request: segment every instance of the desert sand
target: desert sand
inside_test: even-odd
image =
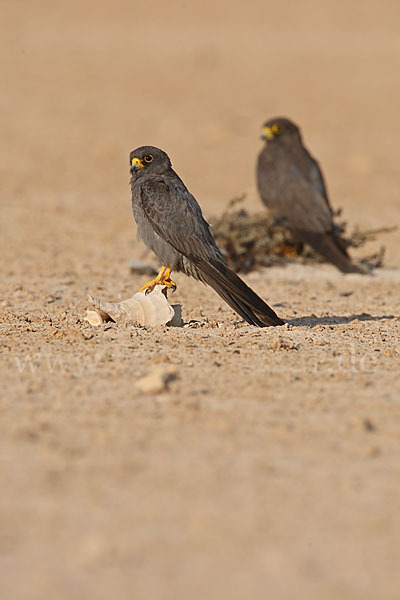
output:
[[[292,265],[249,273],[244,279],[288,322],[283,327],[260,330],[246,325],[209,288],[176,273],[178,288],[171,301],[181,304],[185,327],[146,329],[107,323],[97,328],[84,321],[88,295],[117,301],[137,291],[147,278],[129,273],[130,258],[154,259],[137,240],[130,204],[128,154],[133,147],[148,143],[164,148],[211,223],[231,198],[245,193],[248,211],[261,211],[254,175],[261,123],[273,115],[288,115],[301,126],[306,144],[323,166],[332,203],[353,227],[372,229],[400,222],[400,97],[400,3],[393,1],[217,2],[45,2],[2,2],[0,120],[1,243],[0,596],[3,600],[216,599],[398,600],[400,593],[400,348],[400,255],[398,231],[380,238],[354,253],[354,257],[386,245],[385,266],[370,276],[342,275],[329,265]],[[160,390],[144,393],[139,380],[161,374]]]

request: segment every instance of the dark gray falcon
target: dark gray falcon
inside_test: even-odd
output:
[[[173,288],[177,287],[170,277],[172,270],[180,271],[211,286],[230,307],[249,323],[260,327],[280,325],[284,323],[267,304],[256,294],[230,269],[215,242],[198,203],[172,168],[170,160],[166,153],[159,149],[151,146],[144,146],[132,151],[130,155],[130,161],[132,200],[133,213],[138,227],[138,236],[157,256],[163,266],[156,278],[140,288],[148,293],[158,284]]]
[[[307,243],[315,250],[344,273],[358,272],[365,273],[363,269],[353,264],[350,259],[338,228],[334,225],[332,209],[328,199],[324,178],[317,162],[309,153],[303,144],[299,128],[287,118],[275,118],[266,122],[262,129],[262,138],[267,142],[258,157],[257,172],[258,189],[262,200],[275,218],[290,229],[296,241]]]

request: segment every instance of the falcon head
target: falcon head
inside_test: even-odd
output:
[[[268,143],[273,141],[275,142],[284,138],[288,139],[289,136],[293,138],[294,137],[300,138],[300,131],[296,124],[286,118],[282,117],[279,117],[268,120],[263,126],[262,129],[261,138]]]
[[[132,151],[129,158],[130,164],[130,171],[133,177],[137,177],[146,174],[163,174],[171,168],[171,162],[167,154],[160,149],[152,146],[142,146]]]

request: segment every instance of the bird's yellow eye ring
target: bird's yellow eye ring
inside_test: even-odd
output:
[[[279,123],[274,123],[271,128],[274,134],[282,134],[285,128],[283,124]]]
[[[149,163],[153,161],[153,155],[149,154],[144,157],[144,161],[147,163]]]

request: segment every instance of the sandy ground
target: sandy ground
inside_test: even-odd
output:
[[[253,179],[260,124],[277,113],[293,117],[302,127],[306,143],[323,165],[333,203],[354,226],[373,228],[399,223],[400,38],[398,2],[220,2],[173,2],[3,2],[1,8],[0,182],[2,275],[1,280],[0,597],[7,600],[66,599],[293,599],[398,599],[400,592],[400,379],[399,241],[397,232],[368,245],[368,253],[386,244],[385,268],[368,277],[340,275],[332,266],[274,268],[247,275],[246,279],[288,322],[283,328],[259,330],[246,326],[211,290],[178,274],[174,302],[181,302],[186,327],[149,330],[107,324],[96,329],[84,321],[87,293],[108,300],[126,298],[143,283],[143,278],[129,273],[129,259],[141,256],[145,248],[136,242],[128,186],[128,152],[144,142],[163,147],[211,220],[232,197],[246,192],[249,210],[260,210]],[[135,381],[158,368],[175,373],[163,393],[139,394]]]

